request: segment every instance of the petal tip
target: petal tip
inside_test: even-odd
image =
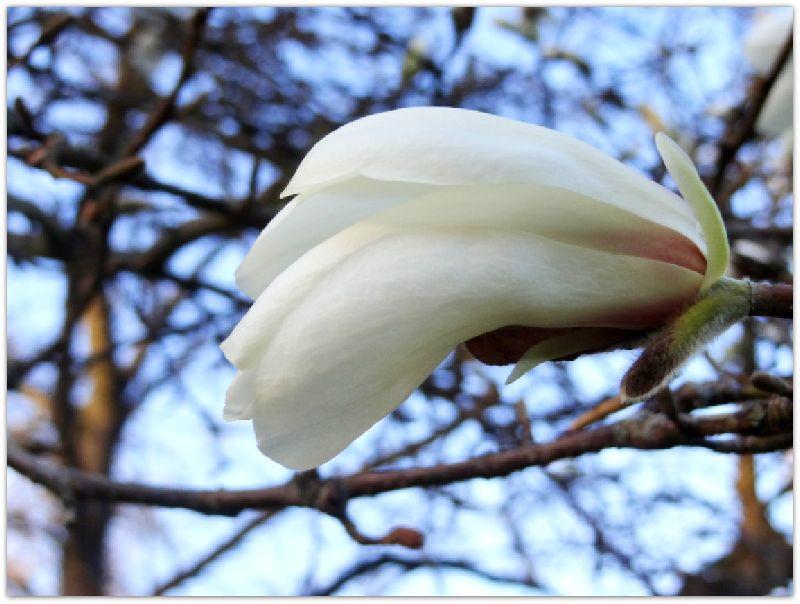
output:
[[[707,264],[706,273],[700,291],[704,292],[726,273],[729,256],[729,247],[724,222],[716,203],[700,177],[692,160],[682,147],[663,132],[658,132],[655,137],[656,146],[668,171],[677,185],[683,197],[689,204],[702,230],[707,249]]]
[[[540,359],[522,359],[516,364],[506,380],[504,385],[510,385],[520,379],[524,375],[542,363],[544,361]]]
[[[273,439],[259,438],[257,433],[257,446],[259,450],[265,457],[287,469],[299,472],[310,470],[318,467],[327,460],[319,461],[315,459],[310,460],[306,455],[298,454],[297,451],[293,451],[291,446],[288,447],[277,445]]]

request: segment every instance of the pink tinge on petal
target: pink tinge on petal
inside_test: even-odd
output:
[[[683,267],[704,275],[706,270],[706,258],[696,244],[676,231],[654,225],[647,231],[628,231],[624,233],[598,233],[586,236],[583,241],[585,245],[599,248],[614,253],[635,256],[668,263]]]
[[[661,327],[678,315],[692,303],[697,296],[677,295],[668,299],[655,300],[647,304],[642,304],[635,306],[622,306],[604,311],[585,322],[583,326],[608,327],[645,331],[649,331]]]
[[[511,325],[478,336],[467,341],[464,345],[474,357],[486,365],[505,365],[518,362],[529,349],[538,343],[554,338],[583,331],[595,332],[596,328],[577,327],[559,328],[548,328]],[[607,332],[609,337],[609,345],[635,338],[641,335],[640,331],[609,328]],[[578,355],[574,354],[557,360],[570,360]],[[593,351],[588,348],[580,354]]]
[[[466,347],[475,358],[487,365],[504,365],[517,362],[532,346],[549,339],[586,330],[596,330],[596,328],[608,328],[610,344],[632,340],[642,336],[645,332],[662,327],[671,319],[681,313],[693,300],[693,296],[677,295],[672,298],[656,300],[647,304],[641,304],[634,307],[624,306],[607,310],[586,319],[578,326],[555,328],[513,325],[503,327],[477,336],[465,342]],[[581,354],[593,351],[588,349]],[[574,356],[560,360],[568,360]]]

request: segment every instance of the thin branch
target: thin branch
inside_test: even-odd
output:
[[[384,554],[378,557],[359,562],[344,572],[340,576],[327,586],[315,590],[308,594],[312,596],[322,596],[334,594],[348,582],[379,569],[384,566],[399,566],[406,572],[415,570],[419,568],[430,568],[437,569],[446,568],[465,571],[494,582],[507,583],[522,585],[535,589],[542,589],[541,585],[529,578],[502,575],[481,569],[469,561],[465,560],[441,558],[441,559],[423,557],[419,558],[407,558],[390,554]]]
[[[760,282],[752,284],[751,312],[751,316],[758,316],[793,319],[793,288],[792,284]]]
[[[793,446],[793,433],[790,432],[768,436],[748,436],[737,438],[730,438],[722,440],[712,440],[706,439],[702,441],[701,446],[722,453],[748,454],[773,452],[775,451],[788,449]]]
[[[10,466],[27,477],[57,493],[69,493],[71,497],[116,502],[183,508],[207,514],[235,515],[246,509],[277,509],[292,506],[312,507],[323,511],[336,508],[343,493],[349,498],[374,495],[407,488],[439,486],[472,479],[502,477],[531,466],[544,466],[558,459],[569,458],[616,447],[650,450],[665,449],[683,445],[702,446],[719,450],[718,444],[684,433],[680,426],[662,414],[647,414],[587,431],[567,434],[549,443],[527,445],[454,463],[379,472],[366,472],[302,484],[296,480],[280,486],[232,491],[220,490],[197,490],[151,486],[139,483],[113,481],[100,475],[58,466],[30,455],[12,442],[8,445],[8,461]],[[775,439],[773,451],[791,447],[791,440]],[[743,440],[743,446],[764,446],[764,441]]]
[[[729,239],[743,239],[766,240],[772,240],[784,245],[791,245],[793,241],[793,236],[794,232],[793,227],[765,226],[761,227],[753,225],[745,221],[726,221],[726,229]]]
[[[69,24],[73,22],[73,17],[67,13],[57,13],[53,15],[43,24],[41,33],[35,42],[27,49],[23,55],[10,59],[8,67],[9,70],[18,65],[26,63],[29,59],[34,50],[41,46],[51,43]]]
[[[157,596],[162,595],[201,573],[205,568],[234,548],[251,532],[262,525],[275,515],[275,512],[265,512],[258,515],[243,525],[230,536],[189,567],[179,572],[170,579],[162,583],[153,590],[152,595]]]
[[[793,45],[793,35],[791,31],[788,38],[783,45],[771,69],[754,87],[747,101],[747,105],[744,113],[740,119],[731,123],[721,140],[718,160],[711,185],[711,192],[716,198],[721,192],[727,167],[736,156],[743,144],[753,136],[756,123],[763,107],[777,79],[792,55]]]
[[[183,67],[178,79],[170,94],[160,101],[148,117],[144,125],[124,150],[123,156],[134,156],[144,147],[155,133],[169,120],[175,109],[175,105],[179,92],[188,79],[192,72],[194,55],[200,43],[208,16],[211,9],[207,8],[201,8],[196,11],[192,19],[188,39],[182,52]]]

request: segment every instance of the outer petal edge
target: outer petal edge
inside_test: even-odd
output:
[[[655,138],[657,148],[670,174],[675,181],[682,195],[689,202],[702,229],[707,247],[707,266],[700,292],[704,292],[725,274],[729,258],[729,246],[725,226],[717,205],[703,183],[692,161],[679,145],[663,132],[658,132]]]

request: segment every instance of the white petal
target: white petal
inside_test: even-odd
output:
[[[765,74],[769,72],[777,59],[781,49],[792,30],[792,10],[778,11],[759,15],[756,19],[752,28],[745,39],[745,53],[750,63],[758,73]]]
[[[255,375],[253,371],[239,371],[235,376],[226,393],[225,405],[223,411],[223,419],[227,421],[253,419],[252,410],[254,379]]]
[[[279,273],[308,250],[337,232],[364,218],[429,191],[435,187],[410,183],[397,183],[377,181],[364,178],[355,178],[312,193],[300,195],[285,206],[261,233],[236,271],[236,283],[240,289],[254,300]]]
[[[439,107],[415,107],[396,110],[369,116],[345,125],[318,142],[307,155],[283,194],[287,195],[311,191],[359,175],[378,180],[410,182],[441,185],[488,184],[540,184],[568,189],[624,209],[678,231],[703,247],[691,211],[680,198],[637,172],[587,144],[567,135],[541,127],[469,110]]]
[[[582,247],[670,262],[691,268],[701,273],[705,270],[704,258],[694,244],[675,232],[614,207],[566,190],[534,185],[486,185],[480,186],[442,188],[364,220],[361,229],[348,229],[349,235],[338,240],[337,254],[332,254],[328,248],[314,249],[297,261],[297,273],[306,275],[300,285],[280,274],[259,298],[221,347],[224,353],[238,368],[249,366],[259,358],[261,343],[273,334],[284,316],[337,261],[337,257],[352,252],[382,236],[387,227],[399,231],[440,225],[455,228],[480,229],[490,227],[536,234],[567,243],[574,243]]]
[[[524,232],[534,224],[526,204],[504,204],[502,213],[484,202],[459,215],[463,222],[490,226],[455,226],[448,195],[432,195],[403,204],[363,221],[320,244],[279,275],[224,344],[226,355],[240,367],[255,368],[254,423],[261,451],[289,468],[304,469],[326,461],[403,401],[440,362],[453,346],[474,336],[508,324],[556,327],[577,325],[627,327],[640,310],[670,307],[694,296],[702,278],[696,272],[667,263],[583,248]]]
[[[587,351],[595,350],[620,340],[620,332],[616,330],[611,330],[600,328],[578,331],[550,338],[532,346],[516,364],[506,380],[507,385],[512,383],[534,368],[542,363]]]
[[[757,131],[765,135],[776,135],[791,130],[793,126],[793,69],[792,62],[790,59],[776,80],[761,110],[756,126]]]
[[[757,17],[753,26],[745,40],[745,54],[756,72],[764,76],[771,70],[792,30],[793,22],[793,14],[791,10],[783,10],[762,14]],[[793,128],[793,67],[791,57],[777,78],[760,113],[756,127],[759,132],[766,135],[778,135]]]
[[[254,418],[260,450],[278,462],[296,469],[312,467],[329,459],[405,399],[458,342],[507,324],[559,325],[601,321],[610,308],[631,308],[697,289],[698,274],[671,265],[584,249],[518,233],[442,229],[392,236],[347,257],[294,307],[270,340],[256,371]]]
[[[705,291],[719,279],[726,272],[729,256],[729,246],[725,226],[717,205],[700,178],[692,161],[679,145],[662,132],[658,132],[655,138],[658,150],[670,174],[675,181],[684,198],[690,203],[703,232],[707,247],[707,268],[701,291]]]

